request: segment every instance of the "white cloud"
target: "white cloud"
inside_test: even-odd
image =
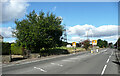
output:
[[[0,29],[0,33],[3,37],[8,38],[12,37],[12,33],[13,29],[10,27],[3,27],[1,28]]]
[[[15,43],[17,41],[13,40],[10,40],[12,41],[6,41],[10,43]]]
[[[56,17],[61,20],[62,22],[63,20],[64,19],[60,16]]]
[[[105,39],[114,39],[114,40],[118,39],[118,35],[114,35],[114,36],[102,37]]]
[[[2,20],[0,20],[0,21],[5,22],[12,21],[19,18],[23,17],[25,15],[27,7],[29,6],[29,4],[25,2],[21,2],[16,0],[5,0],[8,2],[3,2],[2,13],[2,14],[0,14],[1,15],[2,15]]]
[[[14,39],[9,38],[11,39],[7,38],[7,40],[5,37],[3,42],[15,43],[16,43],[16,39],[12,38]]]
[[[78,25],[71,27],[69,27],[67,31],[69,35],[76,35],[86,37],[88,34],[88,37],[93,37],[91,36],[96,37],[100,37],[111,36],[118,35],[118,26],[116,25],[105,25],[98,27],[96,27],[92,25],[84,24],[86,25]]]
[[[80,41],[80,37],[72,37],[71,40],[76,41]]]
[[[54,6],[53,11],[57,10],[56,9],[56,6]]]
[[[72,39],[68,40],[70,41],[80,42],[86,40],[86,38],[82,38],[78,36],[74,36],[70,38]]]

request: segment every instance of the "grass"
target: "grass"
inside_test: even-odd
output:
[[[74,51],[78,52],[83,51],[85,51],[85,49],[80,47],[76,47],[76,51],[75,48],[72,47],[70,48],[63,46],[61,47],[56,47],[56,49],[63,49],[68,50],[69,53],[73,53]]]
[[[77,47],[75,51],[75,48],[68,48],[64,46],[61,47],[59,47],[51,48],[47,50],[43,49],[40,53],[41,56],[45,56],[54,55],[67,54],[73,53],[76,52],[85,51],[85,49],[83,48]]]

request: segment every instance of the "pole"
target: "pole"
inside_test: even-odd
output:
[[[10,49],[10,62],[12,62],[12,58],[11,51]]]

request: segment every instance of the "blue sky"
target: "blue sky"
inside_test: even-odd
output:
[[[55,3],[57,2],[51,3],[53,2],[49,3],[43,3],[37,2],[33,2],[28,4],[30,4],[30,5],[27,10],[27,14],[28,13],[34,9],[35,10],[38,12],[42,9],[44,12],[48,12],[48,11],[52,12],[58,16],[64,17],[63,18],[64,25],[65,23],[68,26],[73,26],[79,24],[91,24],[97,26],[106,25],[111,24],[112,25],[116,24],[116,26],[118,21],[117,20],[118,14],[117,16],[118,11],[117,2],[116,3],[110,2],[112,3],[108,2],[68,2],[70,3],[61,2]]]
[[[16,13],[19,13],[14,16],[14,15],[15,14],[8,11],[7,16],[9,13],[11,18],[9,18],[2,21],[4,21],[1,28],[3,28],[2,34],[5,35],[5,33],[4,33],[6,30],[11,34],[9,31],[11,31],[12,28],[15,28],[14,19],[19,18],[17,19],[23,20],[21,19],[25,18],[25,14],[27,14],[33,10],[34,10],[38,13],[42,10],[47,13],[48,12],[52,12],[57,15],[55,16],[60,16],[64,19],[63,20],[62,24],[65,24],[67,26],[68,42],[72,42],[74,41],[79,42],[77,41],[86,39],[86,33],[87,31],[89,35],[88,35],[90,39],[99,39],[99,38],[107,40],[110,42],[115,42],[117,39],[117,33],[118,17],[118,3],[116,2],[48,2],[26,2],[28,3],[19,4],[21,11],[16,7],[12,7],[17,10],[15,10],[11,9],[14,11],[20,11],[20,13],[16,12]],[[10,38],[4,38],[4,41],[9,42],[15,41],[16,38],[11,38],[13,37],[7,36]],[[94,38],[90,37],[93,36],[94,36]],[[3,12],[5,11],[7,10],[3,10]],[[6,16],[3,16],[3,17],[4,18]],[[88,30],[86,29],[91,28]],[[13,4],[11,3],[10,3],[11,5]],[[17,2],[16,5],[18,4]],[[91,33],[92,30],[92,35]],[[7,32],[6,35],[8,34]],[[4,6],[3,8],[5,8]],[[3,14],[5,15],[7,14]],[[13,15],[11,15],[12,13]],[[20,18],[19,16],[20,14]],[[11,17],[13,16],[13,18]],[[9,30],[8,28],[9,26]],[[23,7],[24,6],[26,7]],[[24,9],[21,9],[22,8]]]

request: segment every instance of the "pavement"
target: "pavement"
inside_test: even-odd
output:
[[[5,66],[3,66],[2,71],[3,74],[98,74],[102,75],[107,74],[119,74],[118,71],[118,64],[115,63],[116,61],[114,49],[106,48],[108,49],[103,49],[98,52],[99,53],[81,52],[76,54],[72,54],[64,56],[57,57],[51,58],[40,60],[27,62],[18,64],[13,64],[12,66],[12,64]]]

